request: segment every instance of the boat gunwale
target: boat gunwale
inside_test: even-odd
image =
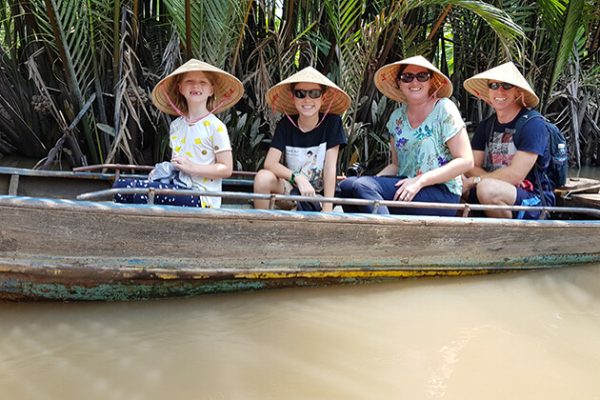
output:
[[[107,181],[114,181],[117,176],[122,178],[143,179],[147,178],[147,173],[121,173],[118,175],[113,172],[96,172],[89,170],[78,170],[74,169],[73,171],[51,170],[39,170],[23,168],[0,166],[0,175],[8,176],[13,175],[28,177],[43,178],[53,178],[57,179],[62,178],[77,180],[80,179],[87,179]],[[243,174],[238,178],[227,178],[223,179],[223,184],[241,184],[250,185],[251,179],[247,179]]]
[[[65,211],[93,211],[98,214],[127,215],[136,215],[165,218],[238,219],[282,222],[287,221],[302,221],[319,223],[360,224],[408,225],[439,226],[485,226],[489,225],[506,226],[529,226],[560,227],[571,226],[597,228],[600,224],[600,220],[524,220],[478,217],[446,216],[432,216],[393,214],[384,215],[378,214],[333,212],[329,213],[279,210],[272,210],[180,207],[164,205],[134,204],[119,204],[119,203],[20,196],[0,195],[0,207],[49,209]]]

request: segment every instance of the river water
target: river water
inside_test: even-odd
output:
[[[477,277],[415,279],[386,284],[310,289],[292,289],[169,300],[125,303],[0,303],[0,399],[103,399],[493,399],[600,399],[600,264],[539,272],[526,272]],[[581,171],[581,177],[600,177],[598,168]]]
[[[426,278],[371,285],[276,290],[236,294],[201,296],[197,298],[125,303],[14,304],[0,303],[0,391],[2,399],[467,399],[600,399],[600,264],[539,272],[513,273],[478,277]]]

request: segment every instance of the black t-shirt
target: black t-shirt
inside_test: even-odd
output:
[[[326,151],[331,148],[339,145],[341,149],[347,142],[341,118],[337,115],[327,114],[319,126],[308,132],[302,132],[285,117],[278,122],[274,136],[270,146],[281,151],[284,156],[284,165],[296,173],[301,173],[307,177],[317,192],[323,191],[323,173]],[[297,126],[298,115],[290,116]]]
[[[533,153],[538,155],[537,165],[548,166],[550,155],[548,145],[549,136],[544,123],[540,118],[532,119],[523,125],[521,131],[516,136],[516,121],[527,111],[524,107],[519,114],[511,121],[505,124],[499,123],[495,115],[490,117],[494,122],[493,132],[489,132],[490,125],[489,118],[483,121],[478,127],[472,139],[471,143],[473,150],[485,151],[483,169],[490,172],[510,165],[514,156],[517,151],[523,151]],[[535,190],[539,192],[534,166],[528,173],[526,179],[536,186]],[[547,178],[545,169],[540,175],[541,185],[547,190],[552,187]]]

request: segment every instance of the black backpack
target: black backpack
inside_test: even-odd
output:
[[[554,188],[562,187],[566,184],[568,173],[568,163],[569,159],[566,139],[558,127],[543,116],[537,111],[532,109],[524,113],[517,121],[515,129],[515,136],[519,134],[526,123],[535,118],[542,118],[548,134],[548,142],[550,157],[547,165],[541,165],[541,156],[535,166],[537,172],[545,170],[550,181]]]

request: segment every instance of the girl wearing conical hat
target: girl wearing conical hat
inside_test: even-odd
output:
[[[172,153],[171,161],[159,164],[149,175],[149,180],[118,180],[113,187],[130,188],[156,188],[185,189],[203,191],[221,191],[223,178],[231,176],[233,165],[232,152],[227,127],[213,114],[225,110],[235,105],[243,95],[243,86],[238,79],[216,67],[192,58],[158,83],[152,93],[152,99],[155,106],[163,112],[178,117],[171,122],[169,142]],[[221,198],[212,196],[167,196],[159,195],[154,199],[157,204],[218,208],[221,203]],[[147,195],[123,195],[119,194],[114,197],[116,202],[143,203],[147,201]]]
[[[543,121],[537,112],[527,110],[539,104],[539,99],[527,81],[511,61],[471,77],[464,82],[465,89],[494,108],[495,114],[480,123],[472,139],[475,167],[465,174],[464,185],[467,202],[500,205],[527,205],[531,206],[554,205],[555,199],[545,168],[536,174],[536,165],[548,166],[550,157],[548,147],[548,134]],[[485,215],[492,217],[538,219],[541,215],[540,210],[515,212],[500,210],[488,210]],[[517,133],[517,124],[521,120],[520,129]]]
[[[375,75],[375,84],[384,95],[399,102],[401,106],[392,113],[387,124],[390,137],[390,163],[375,176],[350,177],[340,183],[342,197],[382,200],[458,203],[462,194],[461,175],[473,166],[472,154],[465,125],[456,106],[448,98],[452,93],[452,85],[449,79],[421,55],[383,66]],[[456,215],[456,210],[391,207],[379,206],[378,213],[437,215]],[[344,206],[345,211],[373,212],[373,206],[350,207]]]
[[[264,164],[264,168],[258,172],[254,182],[254,192],[265,194],[293,194],[305,196],[315,196],[321,194],[327,197],[334,197],[336,185],[336,169],[339,150],[347,141],[340,116],[350,106],[350,98],[345,92],[314,68],[308,67],[277,84],[267,92],[267,104],[284,115],[277,125]],[[307,202],[296,202],[296,208],[301,211],[332,211],[332,203]],[[254,200],[255,208],[264,209],[269,207],[269,200]],[[278,203],[279,208],[289,208],[293,205]]]

